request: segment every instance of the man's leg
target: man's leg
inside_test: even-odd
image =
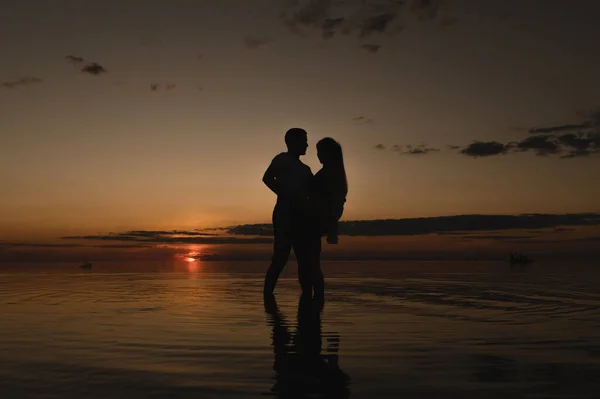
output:
[[[264,285],[264,294],[272,294],[274,290],[279,277],[286,265],[288,261],[292,246],[291,241],[285,234],[277,234],[276,231],[274,238],[273,256],[272,257],[271,263],[266,273]]]

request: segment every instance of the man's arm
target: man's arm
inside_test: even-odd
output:
[[[269,166],[265,172],[262,180],[266,186],[270,189],[277,195],[279,195],[280,191],[279,183],[276,178],[277,174],[277,167],[275,159]]]

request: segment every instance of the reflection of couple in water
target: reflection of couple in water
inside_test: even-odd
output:
[[[275,383],[271,389],[272,393],[282,398],[329,398],[344,399],[350,396],[348,375],[341,370],[338,364],[338,356],[339,336],[335,334],[326,334],[326,345],[323,349],[323,338],[320,306],[315,306],[314,300],[304,293],[300,298],[295,331],[291,331],[287,321],[283,314],[279,310],[274,295],[265,295],[264,305],[272,330],[272,342],[275,360],[273,366],[275,373]]]
[[[269,296],[273,293],[279,276],[286,265],[292,248],[297,259],[299,280],[303,294],[312,296],[314,290],[315,298],[324,299],[324,279],[320,264],[321,246],[321,237],[326,236],[329,244],[338,244],[338,221],[342,215],[347,193],[347,183],[341,146],[332,138],[324,138],[317,143],[317,156],[324,167],[313,176],[310,168],[299,159],[301,155],[305,155],[308,147],[307,133],[304,129],[292,128],[286,132],[285,141],[288,151],[281,153],[274,158],[264,174],[263,181],[278,197],[273,213],[274,247],[271,264],[266,274],[264,286],[264,294]]]

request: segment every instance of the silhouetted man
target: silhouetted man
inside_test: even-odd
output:
[[[305,225],[307,219],[308,199],[311,180],[313,176],[311,169],[299,159],[301,155],[305,155],[308,147],[307,132],[299,128],[292,128],[285,133],[285,141],[288,151],[281,153],[274,158],[263,176],[263,181],[277,196],[277,201],[273,213],[274,241],[273,254],[271,264],[266,274],[264,288],[265,295],[273,292],[279,276],[286,265],[292,248],[299,263],[306,257],[306,245],[307,241]],[[309,283],[305,282],[300,278],[301,285],[304,290]]]

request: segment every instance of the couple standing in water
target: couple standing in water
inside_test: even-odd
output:
[[[323,166],[313,177],[311,169],[300,160],[300,156],[305,155],[308,147],[307,133],[304,129],[292,128],[285,133],[286,152],[281,153],[274,158],[263,176],[263,181],[278,197],[273,213],[274,243],[272,260],[265,277],[264,288],[264,295],[272,295],[279,276],[286,265],[290,254],[293,248],[298,264],[298,276],[303,294],[313,295],[317,298],[324,298],[324,277],[320,266],[321,246],[321,238],[326,235],[329,244],[338,244],[338,221],[342,215],[347,193],[347,183],[341,146],[333,139],[328,137],[321,140],[316,145],[318,158]]]

